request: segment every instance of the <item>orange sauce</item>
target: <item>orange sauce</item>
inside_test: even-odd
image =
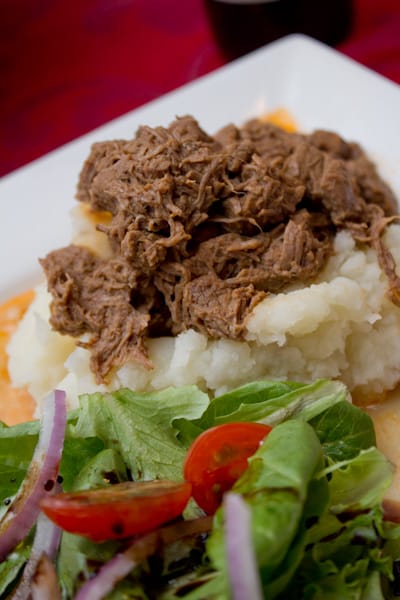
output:
[[[4,304],[0,304],[0,420],[8,425],[12,425],[33,419],[35,407],[35,402],[29,392],[24,388],[15,388],[11,383],[8,368],[8,357],[6,349],[11,337],[32,301],[34,297],[33,289],[7,300]],[[100,224],[109,224],[112,217],[110,213],[103,211],[92,211],[89,207],[82,206],[84,216],[95,225]]]
[[[270,123],[279,127],[290,133],[298,131],[298,126],[296,122],[290,112],[283,108],[279,108],[277,109],[266,113],[260,117],[260,121]]]
[[[15,330],[34,297],[34,292],[30,290],[7,301],[0,306],[0,420],[9,425],[11,425],[32,419],[35,406],[34,400],[26,389],[15,388],[11,384],[8,368],[8,359],[6,348],[11,336]]]
[[[95,210],[85,204],[81,203],[79,206],[83,216],[93,223],[95,225],[101,224],[104,225],[109,225],[112,220],[112,215],[109,211],[105,211]]]

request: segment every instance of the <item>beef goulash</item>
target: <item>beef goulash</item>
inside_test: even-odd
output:
[[[382,233],[397,211],[395,198],[359,145],[348,143],[332,132],[316,131],[310,135],[287,132],[269,123],[253,119],[240,128],[230,124],[211,138],[190,115],[176,119],[168,128],[141,126],[131,141],[119,140],[94,144],[80,175],[77,199],[95,211],[106,211],[111,214],[110,224],[97,226],[108,237],[113,255],[106,259],[81,246],[73,245],[53,251],[41,261],[52,297],[51,324],[56,331],[79,338],[78,344],[91,351],[91,367],[98,383],[105,381],[111,369],[132,360],[151,368],[145,339],[162,335],[174,335],[191,328],[212,338],[242,339],[247,318],[257,304],[269,294],[279,292],[291,285],[312,282],[322,269],[332,252],[334,235],[340,230],[348,230],[356,241],[373,247],[388,281],[388,293],[393,302],[400,306],[400,286],[392,256],[382,241]]]

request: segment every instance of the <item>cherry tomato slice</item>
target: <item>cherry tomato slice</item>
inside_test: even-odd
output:
[[[191,484],[187,482],[175,482],[163,480],[140,482],[124,482],[107,487],[70,493],[63,493],[47,496],[41,502],[41,508],[46,515],[50,519],[63,529],[69,532],[87,537],[97,542],[113,539],[123,538],[151,531],[161,525],[178,517],[184,509],[191,495]]]
[[[209,514],[213,514],[220,505],[224,492],[228,491],[247,468],[248,464],[248,458],[253,455],[271,429],[267,424],[238,422],[225,424],[211,428],[205,431],[196,438],[189,449],[184,464],[184,479],[192,484],[192,496],[203,510]]]

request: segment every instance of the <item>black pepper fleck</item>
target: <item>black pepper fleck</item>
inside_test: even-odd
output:
[[[47,491],[51,491],[53,488],[55,483],[54,480],[49,479],[49,480],[46,481],[44,485],[44,489]]]
[[[121,535],[123,533],[124,529],[124,527],[122,523],[121,522],[117,522],[112,525],[112,532],[117,535]]]

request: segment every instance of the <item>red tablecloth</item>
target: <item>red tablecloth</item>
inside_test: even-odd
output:
[[[201,0],[2,0],[0,4],[0,176],[5,174],[117,116],[135,108],[222,65],[225,61],[213,38]],[[355,19],[352,33],[337,49],[400,84],[400,0],[355,0]]]

